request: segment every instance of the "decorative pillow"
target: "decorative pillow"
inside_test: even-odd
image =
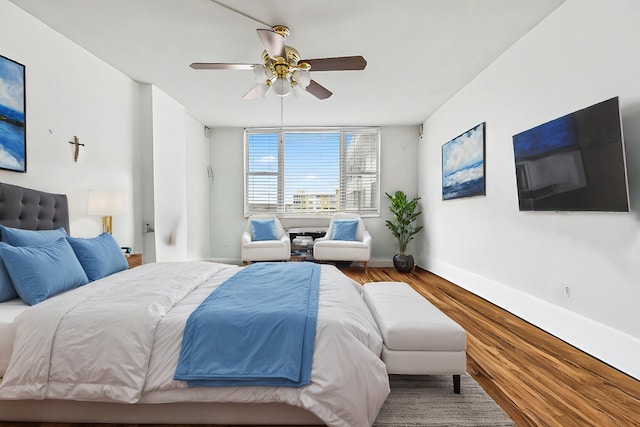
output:
[[[103,233],[96,237],[92,238],[66,238],[90,281],[96,280],[117,272],[128,269],[128,264],[125,257],[117,243],[109,233]]]
[[[10,277],[7,271],[3,260],[0,254],[0,302],[8,301],[17,297],[18,296],[14,288]],[[0,242],[0,246],[7,245],[6,243]]]
[[[63,227],[53,230],[28,230],[13,228],[2,225],[0,225],[0,241],[7,243],[12,246],[19,246],[17,247],[40,245],[52,242],[62,237],[67,237],[67,232]]]
[[[0,245],[0,252],[16,292],[24,302],[30,305],[34,305],[56,294],[88,283],[88,279],[80,263],[76,257],[70,245],[64,237],[53,242],[38,246],[20,247],[14,247],[7,245]]]
[[[333,226],[333,233],[331,239],[333,240],[356,241],[356,234],[359,222],[356,218],[352,220],[338,220],[334,221]]]
[[[272,217],[271,219],[255,219],[251,220],[252,234],[252,240],[256,241],[277,240],[275,229],[275,221]]]

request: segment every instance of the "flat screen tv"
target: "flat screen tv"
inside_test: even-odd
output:
[[[624,149],[618,97],[610,99],[553,120],[513,136],[513,140],[519,207],[520,211],[591,211],[628,212],[629,208]]]

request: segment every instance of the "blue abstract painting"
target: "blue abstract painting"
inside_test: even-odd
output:
[[[442,194],[443,200],[447,200],[481,195],[485,195],[485,163],[484,159],[485,147],[485,123],[483,122],[443,145],[442,150]]]
[[[26,172],[26,133],[25,110],[25,66],[0,55],[0,169],[4,169],[22,172]]]

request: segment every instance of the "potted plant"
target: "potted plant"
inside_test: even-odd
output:
[[[415,224],[417,218],[422,212],[417,210],[420,197],[416,197],[408,201],[406,194],[402,191],[396,191],[394,195],[385,193],[389,200],[391,201],[390,210],[393,215],[393,220],[387,220],[386,225],[397,239],[399,247],[399,253],[395,254],[393,258],[394,267],[400,272],[411,272],[415,264],[413,256],[407,253],[407,245],[423,227]]]

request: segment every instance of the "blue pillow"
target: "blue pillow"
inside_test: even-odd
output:
[[[275,221],[272,217],[271,219],[255,219],[251,220],[252,234],[252,240],[255,241],[278,240],[276,235],[275,228]]]
[[[63,227],[53,230],[28,230],[13,228],[2,225],[0,225],[0,241],[5,242],[12,246],[20,246],[18,247],[40,245],[52,242],[62,237],[67,237],[67,232]]]
[[[20,247],[14,247],[7,245],[0,245],[0,252],[14,287],[21,299],[29,305],[34,305],[46,299],[59,293],[88,283],[88,279],[80,263],[76,257],[70,245],[64,237],[53,242],[38,246]]]
[[[128,269],[128,263],[118,244],[109,233],[104,233],[96,237],[87,239],[83,238],[66,238],[90,281],[96,280],[117,272]]]
[[[55,241],[59,238],[67,235],[66,231],[63,227],[56,230],[24,230],[0,225],[0,242],[5,242],[13,246],[29,246],[43,244]],[[15,290],[8,272],[0,255],[0,302],[16,298],[18,295]]]
[[[356,241],[356,234],[359,222],[356,218],[353,220],[338,220],[334,221],[333,226],[333,233],[331,239],[333,240]]]
[[[17,297],[18,296],[14,288],[10,277],[7,271],[3,260],[0,254],[0,302],[8,301]],[[7,244],[0,242],[0,247]]]

